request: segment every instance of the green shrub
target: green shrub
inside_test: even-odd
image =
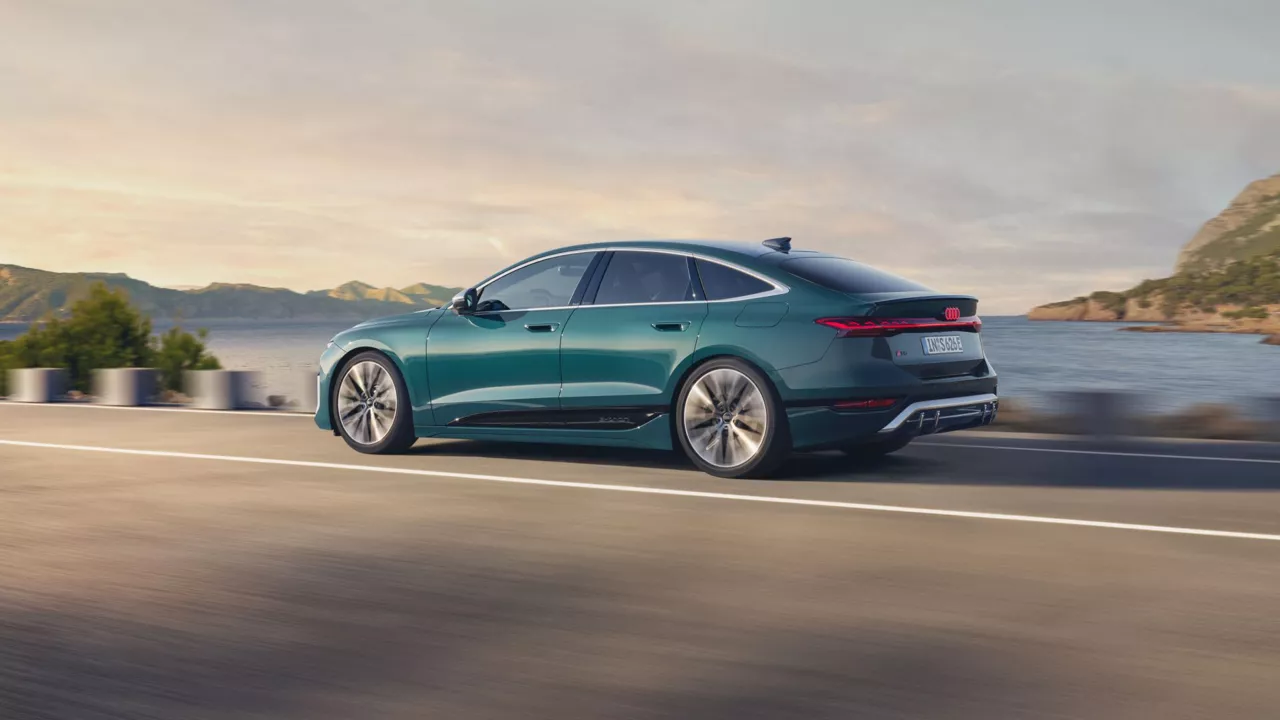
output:
[[[1247,307],[1239,310],[1223,312],[1223,316],[1230,319],[1257,319],[1264,320],[1270,318],[1270,313],[1265,308],[1257,307]]]
[[[9,341],[0,341],[0,397],[8,396],[8,371],[18,367],[17,360],[13,350],[13,343]]]
[[[214,370],[222,368],[219,361],[208,353],[204,342],[207,338],[209,332],[201,327],[194,336],[178,327],[174,327],[159,337],[156,344],[153,365],[159,372],[161,387],[168,390],[179,391],[183,390],[183,377],[186,370]]]
[[[158,338],[153,337],[151,320],[130,304],[124,290],[110,290],[104,283],[97,283],[91,288],[87,297],[73,304],[68,317],[46,319],[12,342],[0,343],[0,395],[7,392],[7,370],[11,368],[48,367],[66,368],[70,390],[89,391],[93,370],[105,368],[130,367],[155,367],[160,371],[162,387],[178,390],[185,370],[216,369],[220,367],[217,359],[207,353],[205,342],[208,333],[202,329],[194,336],[177,326]]]
[[[58,367],[67,369],[69,389],[84,391],[89,389],[92,371],[99,368],[146,367],[151,357],[151,322],[128,303],[127,296],[121,291],[111,291],[101,282],[92,287],[87,297],[75,303],[66,319],[51,318],[34,327],[14,342],[14,349],[19,367]]]

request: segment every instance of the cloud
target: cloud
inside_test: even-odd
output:
[[[356,276],[398,286],[422,280],[463,285],[528,254],[562,244],[633,237],[795,237],[797,244],[846,254],[915,276],[934,286],[980,294],[995,312],[1018,312],[1033,304],[1129,283],[1170,267],[1181,243],[1249,181],[1280,169],[1280,52],[1244,20],[1225,27],[1209,6],[1180,6],[1119,31],[1110,5],[1076,4],[1055,21],[1002,4],[960,12],[951,4],[768,3],[512,3],[325,2],[200,4],[121,1],[110,8],[91,3],[8,3],[9,25],[25,29],[0,49],[0,253],[7,259],[57,269],[122,270],[167,284],[238,280],[303,288],[331,286]],[[1200,30],[1204,62],[1189,67],[1170,38]],[[182,261],[212,248],[218,256],[196,265]],[[1060,40],[1092,33],[1093,45]]]

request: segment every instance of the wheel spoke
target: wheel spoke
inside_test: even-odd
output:
[[[731,426],[733,435],[735,439],[741,446],[747,450],[746,456],[749,457],[753,456],[758,452],[760,443],[750,437],[738,427]]]
[[[386,434],[385,419],[380,411],[375,409],[370,412],[371,427],[375,440],[379,440]]]
[[[707,397],[710,402],[710,406],[715,407],[720,404],[723,399],[721,395],[721,387],[719,387],[719,381],[716,377],[716,373],[709,373],[703,379],[699,380],[699,384],[707,391]]]
[[[708,415],[713,414],[716,405],[705,389],[703,382],[700,381],[693,386],[686,402],[686,411],[690,406],[691,401],[695,403],[698,410]]]
[[[726,404],[735,409],[742,399],[745,394],[749,391],[750,385],[744,375],[737,375],[733,380],[726,394]]]

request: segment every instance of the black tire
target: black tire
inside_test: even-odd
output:
[[[914,438],[909,436],[885,440],[875,440],[847,445],[840,448],[841,452],[851,457],[863,459],[872,459],[886,456],[905,448]]]
[[[412,405],[407,387],[396,365],[384,355],[375,351],[365,351],[356,355],[343,365],[331,392],[330,403],[331,416],[333,424],[348,445],[359,452],[369,454],[396,454],[408,450],[416,441],[412,416]],[[344,391],[344,383],[353,371],[368,370],[364,363],[373,363],[380,367],[392,384],[391,389],[395,394],[395,404],[389,426],[381,437],[375,438],[371,435],[361,438],[353,437],[353,432],[359,432],[359,426],[349,429],[339,413],[342,400],[340,396]],[[384,399],[386,390],[375,388]],[[366,418],[366,422],[373,422],[372,418]]]
[[[673,431],[680,446],[692,463],[702,471],[717,477],[730,478],[766,477],[776,471],[788,457],[791,447],[787,418],[775,388],[766,376],[747,362],[734,357],[724,357],[710,360],[697,368],[685,381],[679,392],[672,421]],[[757,450],[745,461],[728,465],[709,462],[695,448],[685,421],[691,393],[699,382],[718,370],[730,370],[745,376],[759,393],[759,401],[765,418],[764,429]],[[721,436],[721,442],[728,442],[728,430]],[[735,426],[744,431],[749,429],[744,423]],[[730,422],[741,422],[735,415]]]

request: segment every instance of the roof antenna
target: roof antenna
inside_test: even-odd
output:
[[[767,240],[763,242],[763,245],[784,254],[789,252],[791,248],[791,237],[780,237]]]

